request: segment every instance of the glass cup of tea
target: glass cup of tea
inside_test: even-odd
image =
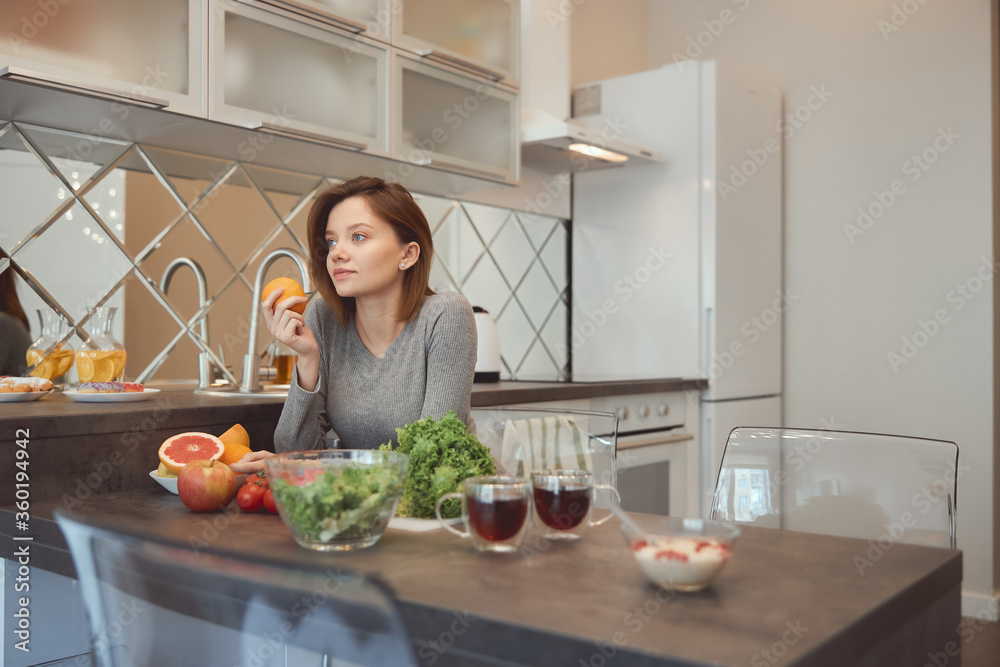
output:
[[[464,490],[460,493],[448,493],[439,498],[435,510],[438,520],[449,531],[463,538],[471,538],[474,547],[480,551],[507,552],[516,551],[521,545],[530,525],[528,519],[531,502],[531,486],[529,481],[523,478],[503,476],[469,477],[464,482]],[[457,530],[447,523],[441,512],[443,503],[452,497],[461,500],[462,516],[466,530]]]
[[[613,502],[620,503],[620,496],[613,486],[606,484],[594,484],[593,474],[585,470],[563,469],[549,469],[532,472],[531,478],[535,511],[535,527],[539,534],[549,539],[578,539],[587,528],[602,524],[611,517],[611,513],[596,521],[590,519],[598,490],[607,490],[613,497]]]

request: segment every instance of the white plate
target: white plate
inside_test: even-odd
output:
[[[441,523],[436,519],[423,519],[411,517],[392,517],[387,528],[393,528],[410,532],[425,532],[442,528]],[[446,520],[450,525],[454,525],[462,521],[461,517],[451,518]]]
[[[82,393],[76,390],[65,390],[63,393],[70,398],[79,402],[109,403],[130,402],[143,401],[151,399],[155,394],[161,391],[157,389],[145,388],[143,392],[94,393]]]
[[[177,477],[160,477],[157,470],[149,471],[149,476],[159,483],[165,489],[174,494],[178,494],[177,483]],[[238,490],[243,485],[246,475],[244,474],[237,474],[236,477]]]
[[[165,489],[174,494],[178,494],[177,483],[177,477],[170,478],[158,476],[157,470],[149,471],[149,476],[159,483]]]
[[[0,403],[9,402],[24,402],[37,400],[53,391],[51,388],[50,390],[46,391],[14,392],[0,393]]]

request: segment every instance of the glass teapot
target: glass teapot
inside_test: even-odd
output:
[[[76,354],[76,367],[80,382],[104,382],[122,379],[126,360],[126,351],[124,346],[116,340],[112,332],[114,320],[117,311],[117,307],[98,307],[93,310],[89,323],[90,335]]]
[[[74,350],[68,341],[61,342],[68,330],[68,323],[58,314],[54,310],[47,308],[36,309],[41,329],[41,336],[31,344],[26,353],[27,365],[35,367],[30,371],[30,376],[43,378],[51,380],[58,384],[65,384],[66,380],[63,376],[68,372],[73,363],[74,355]],[[54,348],[47,354],[49,348]]]

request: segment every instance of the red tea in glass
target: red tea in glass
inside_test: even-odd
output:
[[[512,552],[519,548],[529,526],[528,518],[531,505],[531,483],[523,478],[499,476],[469,478],[465,480],[463,492],[445,494],[439,498],[435,510],[438,519],[447,530],[463,538],[470,537],[476,549],[482,551]],[[467,530],[456,530],[441,516],[441,506],[449,497],[462,499],[462,513]]]
[[[596,489],[608,490],[612,495],[613,501],[618,502],[618,495],[613,486],[602,484],[594,485],[592,473],[586,470],[556,469],[549,469],[532,472],[531,476],[537,528],[542,536],[554,539],[577,539],[586,528],[600,524],[610,518],[610,514],[595,522],[589,521]]]
[[[534,501],[539,518],[546,526],[558,530],[566,530],[574,528],[586,519],[590,509],[592,490],[590,486],[574,485],[568,485],[554,488],[534,488]]]
[[[524,525],[528,514],[529,502],[527,498],[496,499],[489,502],[474,497],[467,499],[469,522],[478,535],[490,541],[505,541],[515,537]]]

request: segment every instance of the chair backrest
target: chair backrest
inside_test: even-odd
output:
[[[557,468],[566,469],[584,469],[594,473],[595,483],[617,486],[616,450],[617,444],[617,416],[612,413],[561,409],[480,408],[471,410],[478,439],[490,448],[492,454],[506,474],[529,477],[533,470]]]
[[[390,589],[378,579],[356,572],[297,564],[293,567],[251,558],[235,558],[199,551],[108,528],[90,519],[57,513],[58,522],[70,546],[90,623],[93,654],[100,667],[144,665],[221,665],[250,664],[262,667],[339,664],[363,665],[416,664],[413,649]]]
[[[738,427],[730,433],[723,456],[712,506],[712,519],[798,531],[955,548],[958,447],[954,442],[892,435],[786,428],[758,428]]]

